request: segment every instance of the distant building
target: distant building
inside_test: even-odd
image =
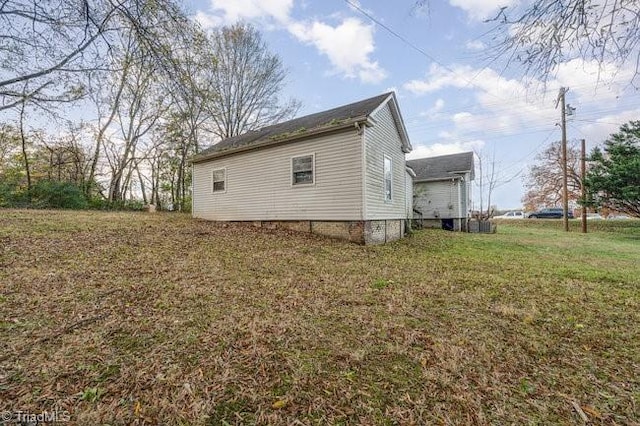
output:
[[[413,195],[413,201],[414,217],[423,219],[425,226],[438,227],[465,232],[470,213],[471,199],[471,183],[474,179],[474,156],[472,152],[439,156],[411,160],[407,161],[407,166],[415,172]]]

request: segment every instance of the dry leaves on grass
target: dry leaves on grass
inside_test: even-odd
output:
[[[179,215],[82,212],[9,211],[0,213],[0,337],[6,345],[0,351],[0,399],[11,402],[11,409],[37,412],[55,407],[69,411],[77,424],[452,424],[571,423],[582,421],[580,412],[560,394],[570,395],[590,422],[605,424],[633,424],[638,415],[640,337],[634,325],[640,318],[639,278],[631,258],[640,253],[636,246],[595,234],[582,240],[595,254],[565,252],[573,237],[551,237],[543,228],[482,237],[425,230],[403,241],[379,247],[366,247],[305,235],[240,225],[218,226]]]

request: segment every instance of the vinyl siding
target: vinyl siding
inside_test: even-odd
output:
[[[466,217],[465,194],[465,189],[466,185],[462,183],[463,186],[461,196],[463,206],[460,206],[458,195],[458,189],[460,180],[444,180],[446,181],[420,182],[414,185],[414,207],[423,213],[423,218],[455,218]]]
[[[469,213],[471,202],[471,187],[472,183],[470,180],[470,173],[465,173],[464,180],[461,201],[462,205],[461,206],[461,217],[469,217],[470,213]]]
[[[413,217],[413,179],[412,175],[405,171],[405,184],[406,200],[405,205],[406,203],[406,217],[410,219]]]
[[[365,129],[364,137],[365,145],[364,151],[365,183],[365,204],[366,220],[374,220],[406,218],[405,155],[402,151],[402,144],[389,107],[388,103],[373,116],[376,122],[372,127]],[[392,199],[390,203],[385,202],[383,169],[385,155],[392,159]]]
[[[278,220],[363,220],[362,205],[361,138],[354,129],[339,133],[227,156],[206,162],[194,164],[193,177],[193,216],[204,219],[229,221]],[[315,154],[315,183],[311,185],[291,185],[291,157]],[[212,170],[225,167],[227,176],[226,192],[212,194]]]

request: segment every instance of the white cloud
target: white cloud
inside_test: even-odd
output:
[[[486,46],[482,41],[478,40],[471,40],[466,43],[465,47],[469,50],[476,51],[485,50]]]
[[[431,110],[434,112],[438,112],[442,110],[444,106],[445,102],[443,99],[439,98],[440,99],[437,99],[434,105]]]
[[[621,125],[633,120],[637,120],[640,115],[640,109],[630,109],[615,114],[611,114],[594,119],[592,123],[586,124],[579,127],[581,134],[586,136],[588,143],[591,145],[599,144],[605,140],[612,134],[618,132]],[[580,115],[578,114],[576,118],[580,120]],[[575,122],[574,125],[580,122]]]
[[[202,28],[206,30],[214,28],[221,25],[224,23],[223,19],[218,16],[211,14],[206,13],[202,11],[198,11],[193,18]]]
[[[273,18],[280,22],[288,22],[290,14],[293,4],[293,0],[210,0],[211,10],[218,16],[222,13],[222,18],[225,23],[234,23],[240,20],[251,20],[265,17],[269,18]]]
[[[468,112],[464,111],[466,112],[455,113],[452,117],[452,121],[457,124],[460,125],[474,119],[474,115],[472,113]]]
[[[412,80],[404,84],[403,88],[414,94],[420,95],[442,91],[451,88],[456,88],[470,93],[464,97],[471,101],[471,105],[448,117],[452,125],[451,132],[462,136],[466,135],[493,134],[502,136],[511,134],[549,130],[559,121],[559,111],[554,107],[559,87],[571,87],[566,101],[577,109],[577,114],[593,109],[602,109],[603,101],[611,107],[615,104],[633,76],[633,70],[617,68],[611,65],[602,67],[595,61],[574,60],[560,65],[556,79],[549,81],[545,87],[539,80],[528,80],[510,79],[489,68],[476,69],[469,66],[453,65],[447,68],[439,65],[431,65],[425,78]]]
[[[436,120],[442,116],[441,112],[444,107],[445,102],[442,98],[438,98],[433,105],[433,106],[419,114],[420,117],[424,117],[430,120]]]
[[[432,64],[427,72],[427,76],[424,80],[414,79],[404,84],[403,88],[415,94],[424,94],[436,91],[448,87],[456,87],[461,88],[467,86],[471,87],[470,80],[465,76],[473,72],[471,67],[466,66],[451,70],[445,68],[437,64]]]
[[[300,41],[313,45],[322,53],[328,57],[336,72],[339,72],[350,78],[357,78],[366,83],[377,83],[383,80],[387,75],[386,71],[379,66],[378,62],[372,60],[370,56],[375,49],[373,34],[375,28],[371,25],[367,25],[355,18],[347,18],[342,23],[335,27],[319,21],[309,22],[293,22],[288,27],[289,31]]]
[[[481,140],[472,140],[463,142],[458,141],[449,143],[445,142],[428,145],[416,145],[412,151],[412,152],[407,155],[407,159],[413,159],[436,156],[479,150],[485,145],[485,142]]]
[[[449,0],[449,2],[452,6],[460,8],[466,12],[470,19],[479,21],[494,17],[500,8],[512,6],[518,4],[520,0]]]
[[[619,96],[626,88],[635,75],[635,68],[630,66],[620,68],[612,64],[601,64],[595,60],[586,61],[581,59],[575,59],[559,65],[556,73],[555,80],[558,86],[569,87],[572,94],[576,94],[579,101],[587,101],[592,100],[596,97],[601,101],[612,100]]]
[[[371,56],[375,49],[374,34],[374,25],[368,25],[355,18],[335,18],[340,20],[339,25],[333,26],[318,20],[308,22],[295,20],[291,16],[293,5],[293,0],[210,0],[210,12],[198,11],[194,18],[203,28],[208,29],[221,25],[235,23],[242,20],[266,22],[280,28],[287,29],[297,40],[313,46],[328,58],[333,67],[333,73],[338,73],[350,78],[356,78],[365,83],[379,83],[387,77],[387,72]]]

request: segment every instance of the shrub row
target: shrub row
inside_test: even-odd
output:
[[[0,182],[0,207],[17,208],[62,209],[75,209],[118,210],[140,211],[144,209],[144,205],[141,201],[131,200],[113,202],[97,197],[87,198],[81,188],[73,183],[47,180],[40,180],[33,184],[30,190],[22,187],[15,183],[7,182]]]

